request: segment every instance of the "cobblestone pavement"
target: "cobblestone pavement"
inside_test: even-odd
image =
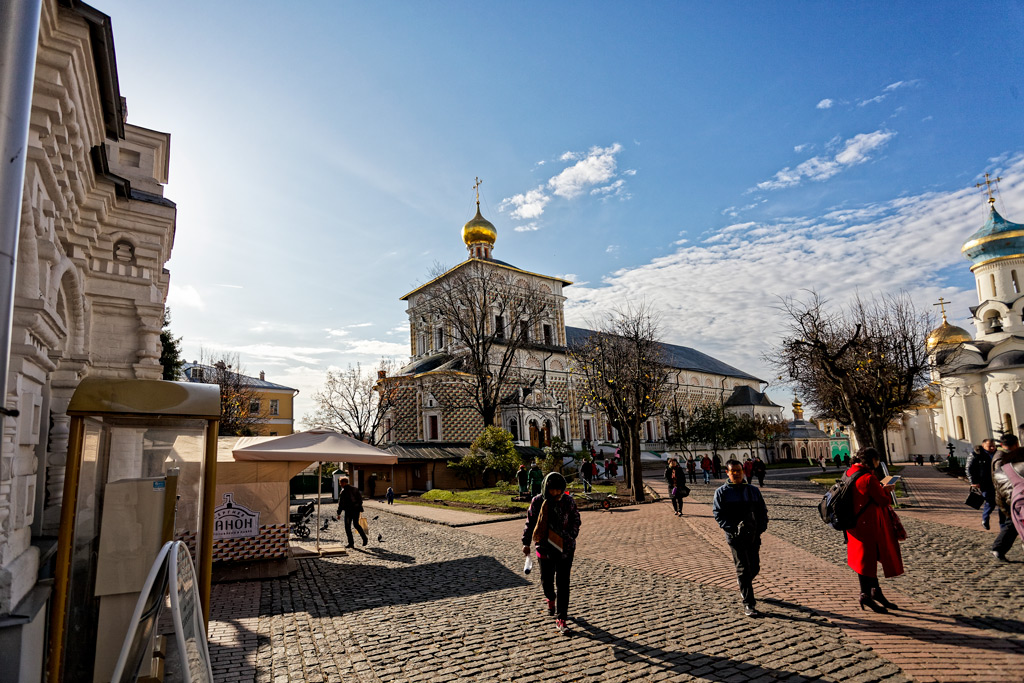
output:
[[[770,482],[764,491],[773,520],[762,550],[763,568],[756,585],[764,616],[752,620],[741,615],[730,557],[708,507],[712,487],[695,486],[683,519],[673,517],[667,502],[585,514],[573,577],[569,636],[558,635],[543,607],[538,573],[522,574],[521,520],[455,528],[373,510],[370,545],[343,556],[298,561],[299,571],[283,579],[215,585],[210,642],[217,681],[613,681],[785,681],[1021,680],[1024,658],[1019,605],[1024,604],[1019,562],[999,565],[984,552],[991,535],[918,517],[905,519],[910,538],[903,548],[908,574],[884,583],[888,595],[905,609],[886,616],[856,610],[856,580],[846,565],[841,535],[824,528],[809,505],[819,494],[810,484]],[[333,522],[324,537],[338,539],[343,526]]]

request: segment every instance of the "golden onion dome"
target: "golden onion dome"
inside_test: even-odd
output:
[[[493,246],[496,240],[497,231],[494,225],[483,217],[480,211],[479,202],[477,202],[477,211],[475,217],[465,224],[462,230],[463,240],[467,246],[476,243],[485,243]]]
[[[973,341],[971,336],[965,329],[951,325],[946,321],[944,316],[942,325],[935,329],[928,335],[926,345],[927,351],[930,352],[940,345],[957,345],[963,343]]]

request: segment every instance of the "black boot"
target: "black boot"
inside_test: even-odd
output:
[[[862,611],[866,606],[877,613],[886,614],[889,613],[884,606],[880,605],[872,598],[870,594],[860,593],[859,602]]]
[[[880,587],[876,587],[871,589],[871,598],[885,608],[893,610],[899,610],[898,606],[887,599],[882,593]]]

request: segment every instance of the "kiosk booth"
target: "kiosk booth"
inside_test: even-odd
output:
[[[162,545],[184,529],[197,534],[197,581],[203,624],[208,624],[218,421],[220,414],[220,394],[218,385],[151,380],[86,378],[80,382],[67,409],[71,421],[51,607],[47,681],[109,681],[141,589]],[[179,481],[178,463],[172,454],[174,445],[187,441],[204,456],[194,479]]]

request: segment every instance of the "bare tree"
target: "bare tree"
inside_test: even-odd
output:
[[[804,301],[785,299],[781,305],[789,320],[788,335],[765,359],[794,384],[800,396],[817,408],[822,416],[850,426],[861,445],[873,446],[888,459],[884,433],[891,422],[912,405],[928,378],[929,363],[925,344],[932,322],[929,315],[916,309],[907,293],[877,297],[865,301],[858,297],[844,309],[828,309],[824,300],[815,291]]]
[[[432,342],[460,361],[458,369],[467,375],[469,381],[457,385],[463,394],[461,402],[477,411],[481,415],[485,427],[493,425],[503,399],[512,387],[521,385],[523,376],[520,351],[543,340],[538,325],[550,311],[551,295],[542,293],[528,275],[480,260],[469,260],[451,271],[435,264],[423,315],[444,338]]]
[[[193,381],[220,385],[221,413],[219,427],[219,436],[252,436],[260,434],[269,416],[269,406],[264,406],[259,394],[248,377],[244,373],[237,354],[226,354],[208,359],[202,350],[197,370],[193,369],[191,375]]]
[[[587,402],[604,412],[619,432],[626,480],[636,501],[644,501],[644,496],[640,454],[640,430],[646,420],[662,411],[663,400],[667,390],[670,372],[663,356],[657,320],[646,304],[615,310],[605,323],[580,343],[569,349],[575,372],[582,379]]]
[[[381,373],[386,377],[394,368],[394,362],[383,358],[378,366],[377,375],[364,371],[361,364],[349,365],[346,370],[328,371],[322,388],[313,394],[314,411],[303,416],[302,421],[307,427],[334,430],[373,445],[387,438],[383,431],[385,420],[395,403],[396,387],[392,384],[380,381]]]

